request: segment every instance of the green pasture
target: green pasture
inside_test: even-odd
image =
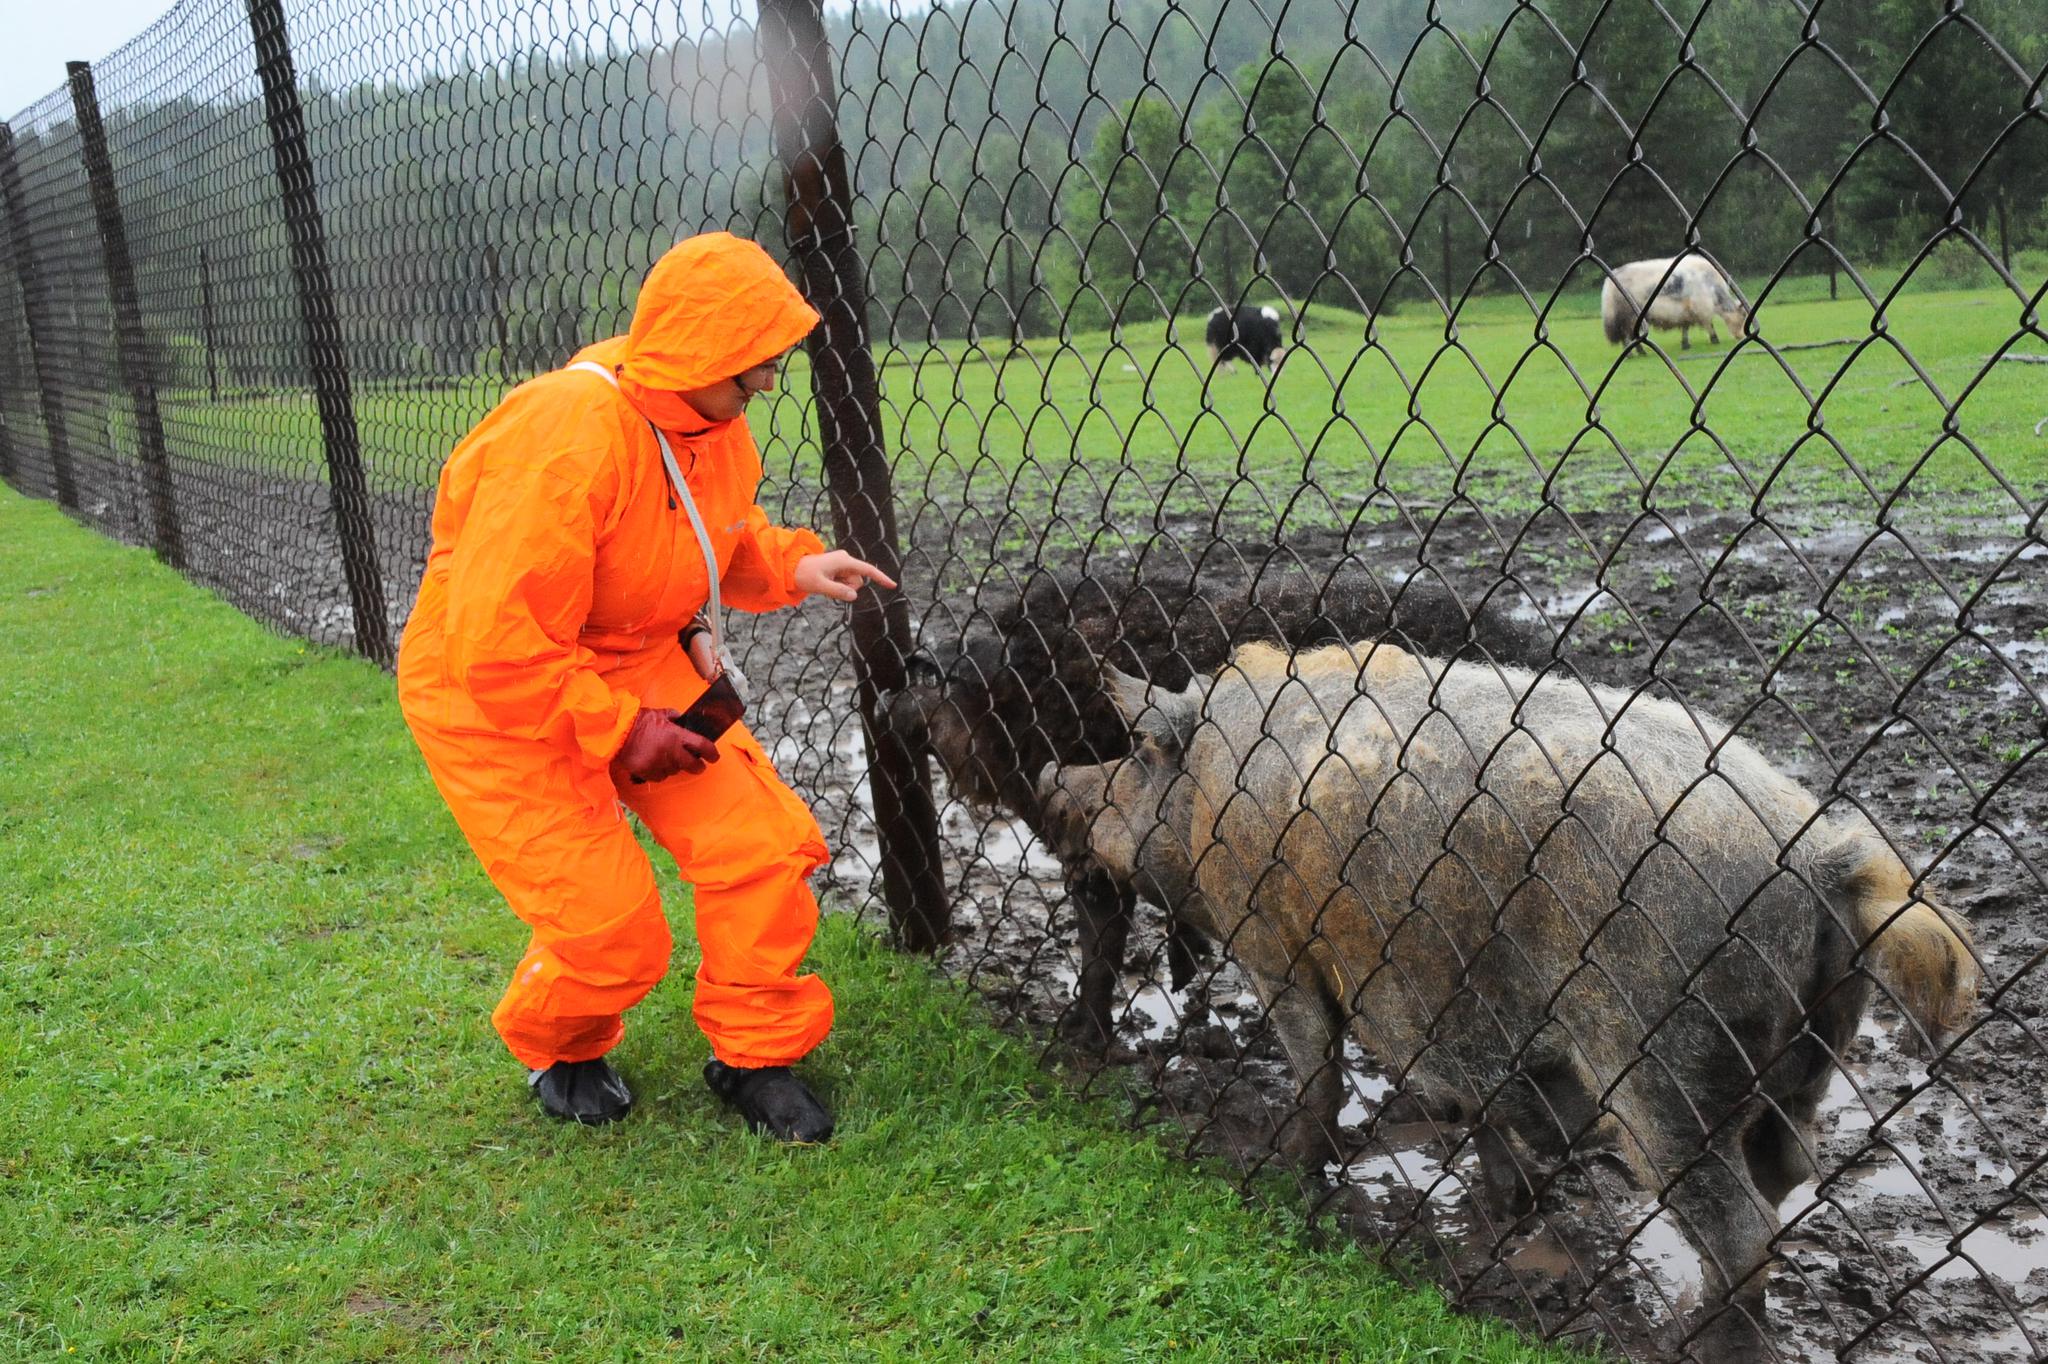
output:
[[[1356,1361],[1524,1364],[1558,1358],[1397,1285],[1357,1250],[1308,1248],[1290,1212],[1245,1206],[1227,1180],[1195,1170],[1037,1066],[1035,1044],[994,1031],[973,997],[842,916],[829,916],[813,958],[836,989],[839,1025],[808,1069],[841,1118],[830,1147],[788,1151],[748,1136],[697,1080],[706,1046],[688,1019],[693,967],[687,895],[661,863],[680,942],[672,975],[635,1014],[620,1056],[642,1104],[620,1127],[588,1131],[543,1120],[486,1018],[524,936],[461,842],[403,731],[390,680],[371,664],[272,635],[155,562],[0,488],[0,858],[0,1358],[40,1361],[575,1361]]]
[[[974,365],[937,352],[890,375],[885,398],[902,437],[905,465],[936,488],[1014,483],[1044,492],[1080,473],[1134,509],[1177,474],[1214,504],[1259,516],[1310,483],[1322,491],[1289,509],[1291,521],[1350,520],[1366,497],[1436,506],[1461,493],[1492,509],[1530,508],[1547,496],[1570,505],[1639,501],[1739,508],[1770,488],[1822,499],[1907,488],[1990,494],[2006,480],[2034,503],[2048,484],[2048,444],[2031,430],[2048,412],[2048,367],[1988,360],[1998,352],[2048,353],[2038,336],[2017,336],[2022,307],[2009,291],[1906,292],[1885,311],[1881,338],[1865,301],[1766,300],[1756,319],[1774,347],[1808,346],[1773,356],[1759,344],[1711,346],[1697,330],[1687,352],[1673,333],[1656,333],[1663,350],[1620,361],[1601,333],[1593,297],[1572,297],[1538,322],[1520,300],[1488,297],[1465,306],[1454,324],[1418,307],[1368,325],[1361,316],[1310,310],[1304,346],[1290,354],[1270,392],[1247,368],[1210,376],[1197,322],[1177,350],[1157,335],[1129,335],[1120,347],[1097,337]]]
[[[2033,506],[2048,489],[2048,366],[1990,359],[1999,353],[2048,354],[2036,319],[2040,292],[2025,301],[2006,287],[1949,288],[1916,275],[1878,312],[1844,280],[1842,299],[1828,301],[1824,279],[1793,279],[1759,301],[1755,321],[1766,346],[1656,332],[1657,349],[1622,360],[1601,333],[1594,290],[1564,294],[1539,315],[1519,297],[1492,295],[1465,301],[1450,324],[1435,305],[1413,304],[1377,320],[1320,306],[1307,309],[1304,337],[1270,388],[1246,367],[1211,375],[1197,317],[1177,324],[1178,345],[1159,321],[1057,342],[902,344],[879,350],[883,411],[901,496],[1140,514],[1161,504],[1298,524],[1345,524],[1378,506],[1438,507],[1460,495],[1491,511],[1623,504],[1735,509],[1784,497],[1803,503],[1969,496]],[[385,488],[430,487],[448,450],[503,391],[496,378],[423,385],[357,385],[355,408],[372,481]],[[174,454],[322,476],[320,426],[310,394],[208,399],[188,392],[168,395],[164,406]],[[773,478],[817,477],[802,402],[809,379],[799,355],[785,377],[785,395],[753,418]],[[2017,262],[2020,279],[2048,277],[2048,253]]]

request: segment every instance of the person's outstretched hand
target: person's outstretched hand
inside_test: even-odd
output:
[[[806,555],[797,561],[793,575],[794,586],[807,595],[819,595],[846,602],[855,600],[862,585],[869,580],[887,589],[895,589],[898,584],[873,565],[854,557],[844,550],[832,550],[821,554]]]
[[[615,785],[661,781],[680,772],[694,774],[720,757],[714,742],[675,723],[680,712],[672,708],[644,708],[638,713],[620,750],[611,761],[610,770]]]

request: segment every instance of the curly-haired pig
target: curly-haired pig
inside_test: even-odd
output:
[[[1469,1119],[1481,1167],[1481,1205],[1512,1220],[1530,1210],[1538,1171],[1576,1154],[1608,1153],[1644,1188],[1660,1190],[1705,1265],[1709,1321],[1692,1347],[1713,1358],[1758,1358],[1766,1262],[1781,1199],[1811,1173],[1816,1108],[1875,988],[1884,991],[1929,1043],[1960,1027],[1973,1009],[1979,974],[1964,923],[1918,893],[1915,876],[1860,816],[1836,817],[1722,724],[1667,700],[1509,668],[1432,659],[1386,644],[1298,653],[1250,644],[1214,675],[1175,692],[1109,671],[1107,684],[1142,738],[1130,756],[1091,766],[1047,767],[1040,778],[1044,826],[1063,855],[1083,855],[1223,945],[1254,980],[1301,1085],[1301,1108],[1285,1138],[1298,1156],[1336,1156],[1340,1043],[1346,1027],[1431,1110]]]

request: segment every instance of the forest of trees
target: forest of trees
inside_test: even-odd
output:
[[[1692,0],[1660,7],[1595,0],[1410,0],[1281,9],[1279,28],[1247,0],[1135,0],[1063,8],[1052,0],[959,0],[830,11],[877,333],[898,340],[1027,337],[1192,316],[1242,298],[1383,312],[1431,296],[1521,289],[1540,300],[1563,284],[1596,282],[1598,265],[1680,250],[1690,232],[1741,279],[1826,270],[1829,246],[1850,263],[1904,262],[1950,226],[1975,234],[1996,254],[2048,243],[2048,116],[2026,103],[2048,57],[2048,0],[1971,0],[1951,17],[1933,0]],[[314,56],[346,39],[347,16],[327,15],[331,33],[295,32],[314,167],[352,362],[365,378],[522,372],[557,363],[578,343],[622,328],[644,269],[678,235],[723,226],[778,242],[780,181],[769,140],[769,87],[745,22],[651,51],[576,44],[489,59],[489,34],[443,63],[388,82],[328,84]],[[283,224],[252,59],[222,60],[240,3],[189,0],[174,13],[210,43],[134,44],[95,67],[151,329],[173,382],[272,387],[302,375]],[[14,124],[40,268],[53,272],[76,325],[105,315],[93,224],[67,105]]]
[[[1204,313],[1218,302],[1277,296],[1377,313],[1415,296],[1522,288],[1542,300],[1577,268],[1597,282],[1588,252],[1609,263],[1676,252],[1689,233],[1740,277],[1826,270],[1825,252],[1806,247],[1810,223],[1848,262],[1906,261],[1947,224],[1950,195],[1961,190],[1956,221],[1999,251],[2048,242],[2048,117],[2021,112],[2048,56],[2048,2],[1971,3],[1956,22],[1923,0],[1814,5],[1810,39],[1801,7],[1778,0],[1724,0],[1665,7],[1571,0],[1450,6],[1433,25],[1422,2],[1371,6],[1373,33],[1348,32],[1341,13],[1293,8],[1279,42],[1261,30],[1251,51],[1201,44],[1206,33],[1236,37],[1247,7],[1208,3],[1121,5],[1124,31],[1100,40],[1116,53],[1096,67],[1151,78],[1131,93],[1045,86],[1055,118],[977,117],[972,97],[900,120],[912,130],[957,126],[915,170],[880,190],[881,236],[902,258],[899,319],[946,334],[1001,333],[1018,298],[1025,332]],[[969,7],[961,48],[1002,51],[977,24],[987,11]],[[1032,110],[1027,98],[995,85],[990,108]],[[1039,291],[1024,296],[1007,280],[1035,262]],[[902,90],[913,78],[884,68],[883,89]],[[1000,297],[975,304],[984,278]]]

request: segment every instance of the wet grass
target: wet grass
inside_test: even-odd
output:
[[[1910,287],[1879,315],[1862,298],[1766,300],[1756,320],[1772,346],[1695,338],[1689,352],[1667,333],[1625,361],[1602,337],[1591,294],[1570,296],[1540,320],[1517,299],[1478,299],[1448,325],[1439,311],[1417,307],[1369,325],[1360,315],[1311,310],[1303,339],[1269,387],[1242,364],[1234,374],[1209,374],[1198,336],[1176,348],[1136,330],[1117,348],[1092,337],[962,365],[950,351],[930,351],[893,383],[888,400],[905,436],[900,469],[975,506],[1002,492],[1083,515],[1091,502],[1141,515],[1162,500],[1258,524],[1333,525],[1463,500],[1494,514],[1629,503],[1734,509],[1774,498],[1866,504],[1936,492],[2031,504],[2048,491],[2048,446],[2031,428],[2048,413],[2039,366],[1989,360],[2001,351],[2048,352],[2019,326],[2026,306],[2009,290],[1917,291]]]
[[[1332,526],[1465,500],[1492,513],[1630,503],[1732,509],[1779,498],[1877,508],[1890,500],[1962,496],[1989,504],[2035,506],[2048,491],[2048,443],[2034,428],[2048,413],[2041,366],[1992,360],[2001,353],[2048,354],[2036,316],[2048,253],[2015,261],[2023,294],[1992,282],[1878,274],[1871,280],[1878,307],[1847,283],[1831,302],[1820,278],[1790,280],[1758,302],[1759,342],[1679,345],[1668,332],[1627,360],[1601,336],[1595,289],[1581,288],[1545,305],[1498,294],[1465,301],[1452,321],[1425,303],[1377,319],[1317,306],[1306,311],[1298,344],[1270,387],[1246,367],[1212,375],[1195,318],[1178,324],[1177,342],[1162,322],[1009,347],[901,343],[879,352],[886,433],[896,461],[899,495],[912,505],[926,495],[993,511],[1015,503],[1077,521],[1149,516],[1160,506],[1265,524]],[[504,391],[497,379],[473,378],[412,385],[359,383],[354,394],[364,460],[383,488],[431,486],[449,449]],[[310,394],[205,397],[169,394],[164,409],[174,455],[324,477],[321,430]],[[776,402],[757,405],[753,422],[774,479],[817,480],[806,372],[799,355]],[[127,449],[120,402],[107,405],[116,448]]]
[[[974,999],[843,918],[829,919],[814,956],[838,992],[840,1026],[809,1068],[840,1114],[842,1136],[829,1148],[788,1152],[747,1137],[694,1079],[706,1052],[688,1017],[692,956],[684,930],[673,975],[636,1013],[620,1058],[643,1098],[632,1121],[601,1132],[541,1120],[485,1017],[522,935],[460,841],[409,745],[386,677],[368,664],[272,635],[151,561],[0,488],[0,625],[11,654],[0,688],[0,1103],[0,1355],[41,1360],[1312,1360],[1533,1361],[1547,1356],[1391,1283],[1356,1250],[1322,1251],[1070,1093],[1035,1066],[1032,1048],[991,1030]],[[685,929],[688,899],[669,877],[664,894]]]

